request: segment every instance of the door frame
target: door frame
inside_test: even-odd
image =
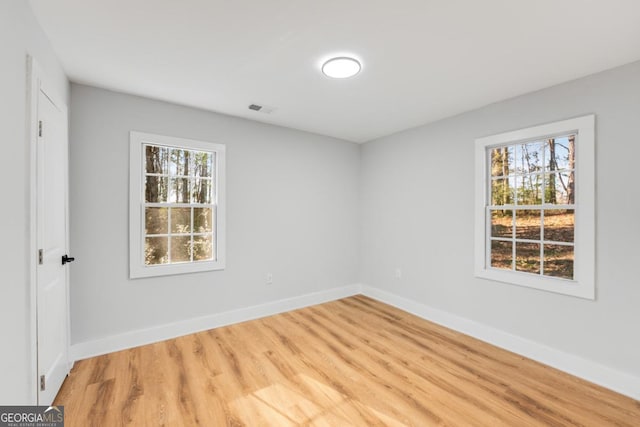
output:
[[[65,103],[60,101],[64,98],[55,93],[47,83],[48,79],[36,60],[31,55],[27,55],[26,61],[27,77],[27,112],[26,131],[29,161],[28,191],[29,195],[29,238],[27,255],[29,267],[29,336],[30,350],[29,354],[30,366],[31,401],[35,405],[39,404],[38,340],[37,317],[38,313],[37,296],[37,270],[38,266],[37,223],[37,209],[38,205],[37,180],[38,166],[37,162],[38,126],[38,99],[40,91],[51,100],[54,105],[62,111],[67,122],[67,139],[69,134],[68,115],[68,109]],[[73,362],[70,358],[70,285],[68,269],[65,276],[66,300],[67,308],[66,313],[67,331],[66,330],[67,370],[71,369]],[[65,171],[65,228],[65,246],[68,251],[69,245],[69,162]]]

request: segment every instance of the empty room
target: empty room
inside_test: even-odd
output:
[[[640,426],[640,190],[636,173],[640,159],[640,3],[636,0],[367,0],[0,0],[0,127],[3,191],[1,265],[0,426]]]

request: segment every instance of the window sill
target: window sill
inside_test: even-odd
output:
[[[580,282],[579,280],[570,280],[564,279],[512,271],[492,269],[480,269],[475,272],[475,276],[479,278],[525,287],[581,298],[591,300],[595,300],[595,288],[593,283]]]
[[[141,266],[132,267],[130,271],[130,279],[174,275],[209,271],[224,270],[225,268],[225,263],[219,260],[217,261],[205,261],[194,263],[175,264],[165,265]]]

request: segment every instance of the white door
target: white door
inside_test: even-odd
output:
[[[50,405],[55,397],[69,371],[68,356],[69,337],[68,282],[67,274],[68,266],[62,263],[63,256],[67,255],[67,214],[68,156],[67,119],[66,106],[55,104],[40,86],[37,102],[38,135],[36,153],[37,164],[36,211],[37,224],[36,231],[38,251],[36,296],[37,312],[37,349],[38,405]]]

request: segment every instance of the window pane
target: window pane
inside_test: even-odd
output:
[[[509,210],[491,210],[491,219],[492,223],[491,228],[491,237],[512,237],[513,225],[513,211]]]
[[[545,181],[545,203],[556,204],[575,204],[575,190],[574,171],[569,172],[565,172],[546,174]]]
[[[171,263],[183,262],[187,262],[191,261],[191,236],[178,236],[176,237],[171,237]]]
[[[528,243],[516,242],[516,270],[519,271],[533,273],[540,273],[540,244],[534,243]]]
[[[575,165],[575,135],[571,135],[548,140],[545,144],[545,155],[546,159],[545,170],[549,172],[557,171],[561,170],[574,169]]]
[[[145,240],[145,265],[151,265],[164,264],[168,263],[168,237],[147,237]]]
[[[544,241],[568,242],[571,243],[574,241],[575,215],[575,210],[544,210]]]
[[[167,147],[163,147],[150,145],[145,145],[145,173],[154,174],[168,174],[169,150]]]
[[[212,199],[212,181],[213,180],[209,179],[196,178],[192,180],[192,203],[210,204]]]
[[[512,270],[512,242],[495,241],[495,240],[491,242],[491,267],[495,268]]]
[[[191,208],[171,208],[171,233],[180,234],[191,233]]]
[[[542,157],[543,143],[540,141],[533,142],[522,144],[516,146],[516,165],[517,173],[522,174],[526,174],[540,172],[542,168]]]
[[[145,201],[149,203],[160,203],[167,202],[168,184],[168,178],[164,177],[152,176],[145,176]]]
[[[145,210],[145,235],[154,234],[168,234],[168,209],[164,208],[147,207]]]
[[[521,239],[536,240],[540,240],[541,232],[541,210],[516,210],[516,238]]]
[[[528,174],[530,175],[519,176],[516,178],[517,192],[517,205],[538,205],[542,203],[542,196],[543,176],[540,174]]]
[[[213,229],[213,209],[209,208],[194,208],[194,233],[202,233],[211,232]]]
[[[492,205],[497,206],[512,204],[514,203],[514,193],[515,189],[514,184],[514,178],[510,178],[506,179],[499,178],[491,181],[491,201]]]
[[[172,178],[170,182],[171,186],[169,196],[169,202],[176,203],[190,203],[190,180],[187,178]]]
[[[194,261],[213,260],[214,256],[213,239],[211,234],[200,236],[194,236],[194,245],[193,249],[194,253]]]
[[[555,245],[544,245],[544,275],[564,278],[569,279],[573,279],[574,259],[574,250],[573,246]]]
[[[213,162],[215,154],[206,152],[194,152],[195,164],[194,174],[192,175],[199,177],[213,177]]]
[[[515,173],[515,146],[508,146],[504,147],[498,147],[491,150],[491,173],[492,177],[505,177]]]

